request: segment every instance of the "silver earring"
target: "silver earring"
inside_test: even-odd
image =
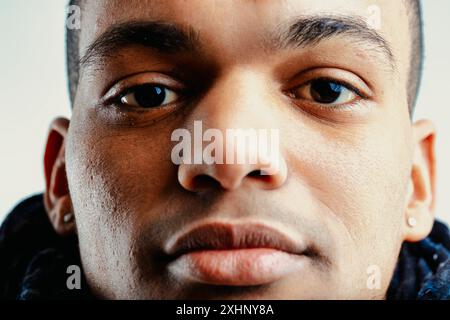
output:
[[[74,216],[73,213],[66,213],[65,215],[64,213],[63,220],[65,224],[66,222],[66,224],[72,221]]]
[[[409,227],[414,228],[417,224],[417,219],[413,217],[408,217],[407,222],[409,226]]]

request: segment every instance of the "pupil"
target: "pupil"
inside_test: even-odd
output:
[[[323,103],[332,103],[336,101],[339,97],[343,90],[343,86],[339,84],[330,81],[324,80],[317,80],[311,83],[310,91],[312,97],[316,102]]]
[[[165,90],[161,87],[149,84],[145,84],[140,86],[134,90],[134,96],[136,101],[141,107],[146,108],[150,108],[154,107],[159,106],[163,103],[166,97]]]

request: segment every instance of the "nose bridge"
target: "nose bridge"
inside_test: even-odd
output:
[[[271,111],[270,104],[272,99],[265,83],[263,74],[255,72],[246,66],[236,66],[226,73],[221,75],[217,80],[215,84],[203,98],[201,102],[197,105],[191,116],[194,120],[202,120],[205,126],[222,130],[233,128],[269,128],[273,123],[273,115],[270,115]]]
[[[278,141],[272,141],[279,138],[279,133],[272,130],[278,130],[274,107],[270,105],[272,99],[266,83],[261,75],[240,67],[232,70],[218,79],[215,84],[196,106],[188,119],[188,128],[198,126],[201,120],[202,132],[207,134],[213,132],[221,135],[222,143],[215,149],[216,162],[186,163],[180,164],[178,177],[182,186],[189,190],[194,191],[199,185],[195,182],[207,177],[218,182],[223,189],[237,189],[245,180],[257,181],[265,188],[273,188],[282,184],[286,176],[286,165],[274,145],[279,146]],[[201,151],[193,149],[194,156],[200,152],[204,158],[205,143],[210,143],[203,139]],[[214,136],[214,142],[217,142],[217,136]],[[261,147],[265,148],[261,154]]]

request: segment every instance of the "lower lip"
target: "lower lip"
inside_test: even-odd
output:
[[[181,256],[171,263],[168,267],[170,272],[178,278],[182,280],[217,285],[246,286],[268,284],[276,281],[291,273],[298,271],[305,266],[306,255],[297,255],[274,249],[264,248],[251,248],[249,249],[213,250],[206,250],[191,252]]]

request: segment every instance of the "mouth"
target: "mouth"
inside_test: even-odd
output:
[[[192,282],[218,285],[241,286],[252,286],[272,283],[294,272],[300,271],[307,263],[308,255],[304,243],[295,239],[274,227],[259,223],[237,223],[211,222],[193,228],[170,240],[166,246],[165,252],[172,259],[168,266],[169,273],[179,280],[186,282]]]

